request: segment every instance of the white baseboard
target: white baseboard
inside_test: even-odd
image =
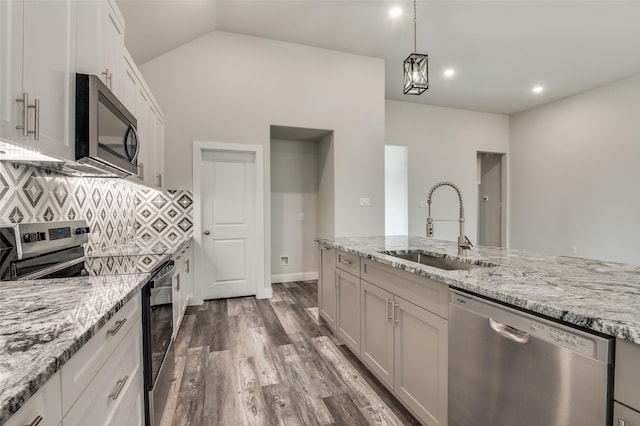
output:
[[[271,280],[272,283],[279,283],[297,281],[314,280],[318,280],[318,272],[304,272],[300,273],[278,274],[272,275]]]

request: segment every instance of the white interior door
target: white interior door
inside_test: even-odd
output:
[[[249,152],[219,151],[203,152],[202,171],[202,269],[203,273],[202,280],[203,299],[209,299],[255,295],[257,290],[256,285],[256,158],[255,153]]]

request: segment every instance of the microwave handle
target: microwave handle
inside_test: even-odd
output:
[[[134,126],[130,125],[125,135],[124,141],[124,145],[125,151],[131,162],[135,161],[139,153],[139,142],[137,132]],[[130,132],[133,132],[133,136],[136,143],[135,145],[136,147],[135,154],[131,155],[128,149],[127,143],[127,139]]]

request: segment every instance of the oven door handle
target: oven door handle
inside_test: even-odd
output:
[[[53,266],[30,274],[22,276],[17,279],[19,281],[30,280],[34,280],[38,279],[42,277],[78,264],[84,262],[86,258],[82,257],[61,263]]]
[[[163,287],[168,285],[163,285],[162,283],[167,280],[172,281],[170,280],[175,270],[175,263],[168,272],[159,277],[154,277],[151,282],[151,288]],[[171,285],[170,283],[169,286]]]

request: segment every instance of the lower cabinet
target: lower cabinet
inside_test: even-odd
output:
[[[360,302],[361,298],[360,289],[360,278],[343,271],[336,270],[335,277],[337,297],[336,335],[358,355],[360,352]]]
[[[336,328],[337,305],[336,286],[336,249],[320,246],[320,277],[318,291],[319,315],[326,323],[329,328],[335,332]]]
[[[135,426],[144,424],[143,409],[142,325],[139,318],[138,324],[131,329],[116,351],[109,358],[63,419],[64,424],[77,425],[100,424],[116,424],[125,426],[130,425]]]
[[[448,321],[399,297],[384,289],[362,280],[361,285],[361,358],[364,364],[381,380],[396,393],[397,397],[428,425],[447,425],[447,373]]]
[[[613,426],[640,426],[640,413],[625,406],[615,401],[614,406],[614,415]]]
[[[187,307],[193,274],[192,272],[193,262],[192,250],[189,244],[183,250],[176,258],[175,272],[172,278],[172,294],[173,310],[174,338],[176,337]]]
[[[58,372],[52,377],[3,425],[6,426],[22,426],[26,425],[55,426],[59,425],[62,419],[61,402],[60,373]]]

